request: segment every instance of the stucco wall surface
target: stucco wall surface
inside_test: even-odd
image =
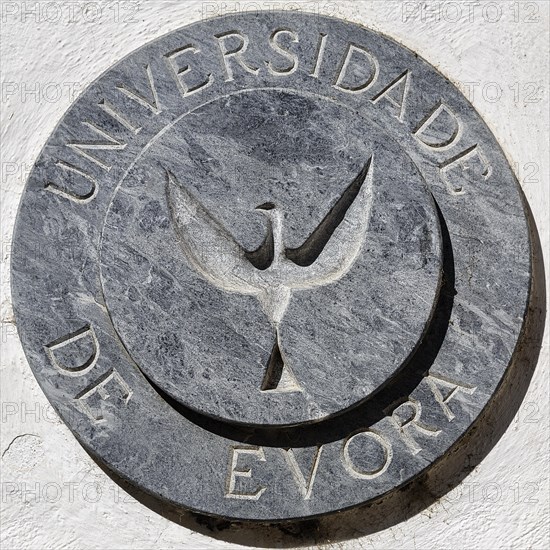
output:
[[[1,508],[0,544],[3,550],[20,549],[238,548],[236,541],[258,546],[266,543],[265,537],[230,538],[218,531],[209,536],[208,529],[193,531],[156,513],[126,493],[93,462],[49,406],[27,364],[17,334],[10,302],[9,281],[10,239],[18,205],[29,170],[54,127],[81,90],[122,57],[148,41],[201,18],[241,9],[302,9],[346,18],[387,34],[417,52],[463,89],[494,133],[511,161],[535,216],[544,252],[549,250],[548,65],[549,2],[512,1],[428,2],[364,1],[262,1],[220,2],[144,0],[23,2],[2,0],[1,5],[1,303]],[[350,540],[325,541],[329,547],[390,549],[495,548],[549,548],[549,386],[548,371],[549,349],[547,333],[538,364],[523,402],[506,431],[487,456],[457,487],[405,521],[378,529],[367,526]]]

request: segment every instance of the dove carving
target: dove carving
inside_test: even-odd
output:
[[[268,219],[267,237],[256,251],[246,251],[235,239],[229,230],[225,227],[207,210],[196,196],[169,171],[167,171],[166,195],[172,220],[184,255],[189,263],[202,278],[223,291],[255,296],[275,330],[275,342],[266,370],[261,390],[275,392],[301,391],[301,387],[281,353],[279,327],[290,302],[293,290],[305,290],[330,284],[340,279],[350,270],[361,251],[365,240],[372,207],[372,156],[356,178],[346,189],[328,213],[299,248],[286,248],[283,241],[283,213],[275,204],[268,202],[255,207]]]

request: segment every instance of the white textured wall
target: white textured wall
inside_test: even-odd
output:
[[[26,175],[42,146],[78,92],[118,60],[146,42],[203,16],[231,8],[288,8],[299,5],[356,21],[387,34],[413,49],[455,82],[471,93],[472,102],[494,132],[516,169],[537,221],[544,250],[549,250],[548,75],[549,3],[520,1],[420,2],[368,1],[305,2],[267,1],[216,2],[143,0],[97,1],[42,1],[37,15],[37,1],[17,2],[1,0],[1,191],[2,296],[1,301],[1,483],[2,488],[1,549],[236,548],[219,533],[216,539],[194,532],[155,513],[132,498],[99,469],[49,407],[26,362],[16,334],[9,296],[9,263],[11,231]],[[367,536],[332,544],[338,548],[472,548],[549,548],[548,417],[548,337],[519,414],[490,453],[458,487],[406,521]],[[246,538],[249,544],[264,542],[253,533]]]

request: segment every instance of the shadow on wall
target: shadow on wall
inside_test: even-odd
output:
[[[252,547],[287,548],[333,543],[365,536],[391,527],[420,513],[462,482],[487,455],[504,433],[514,418],[523,400],[537,364],[543,338],[546,309],[545,274],[540,240],[530,208],[524,198],[524,205],[529,223],[532,241],[533,271],[530,301],[522,332],[511,363],[499,389],[489,404],[469,430],[440,461],[403,487],[369,504],[319,518],[292,522],[266,523],[223,520],[186,511],[162,502],[138,489],[107,469],[98,461],[98,466],[137,500],[160,515],[184,527],[223,541]]]

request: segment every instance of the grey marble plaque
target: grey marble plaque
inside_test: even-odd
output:
[[[273,521],[316,516],[368,502],[404,485],[440,458],[466,433],[496,391],[511,361],[524,322],[531,279],[530,239],[519,187],[499,145],[477,113],[452,84],[413,52],[385,37],[354,24],[314,15],[270,12],[224,17],[185,27],[142,47],[98,78],[65,115],[44,148],[28,180],[17,221],[12,268],[12,290],[18,328],[30,365],[47,396],[82,444],[108,468],[155,497],[201,513],[229,518]]]

